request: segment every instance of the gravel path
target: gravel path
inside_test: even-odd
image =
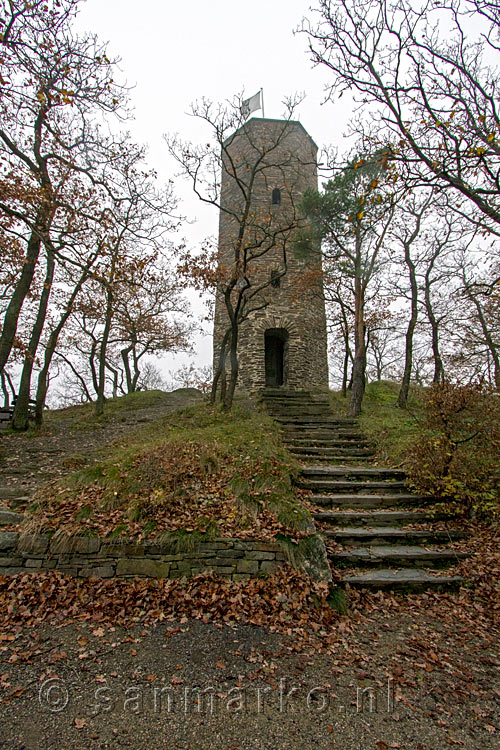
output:
[[[233,627],[189,621],[159,626],[147,631],[138,627],[130,631],[86,624],[19,632],[14,641],[0,640],[0,746],[2,750],[161,748],[172,750],[249,750],[314,749],[371,750],[437,750],[454,746],[474,750],[498,748],[499,728],[498,634],[465,636],[460,626],[444,625],[430,616],[392,615],[381,610],[359,620],[354,632],[343,640],[340,628],[338,648],[331,654],[295,653],[292,641],[254,626]]]

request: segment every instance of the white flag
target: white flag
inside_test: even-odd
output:
[[[247,119],[251,113],[262,108],[261,95],[261,91],[260,91],[248,99],[242,101],[241,109],[241,113],[244,119]]]

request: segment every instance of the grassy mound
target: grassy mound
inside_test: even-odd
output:
[[[400,387],[399,383],[388,381],[381,381],[368,384],[363,403],[363,410],[360,420],[361,427],[368,437],[376,445],[378,462],[394,466],[404,463],[418,434],[424,414],[422,399],[423,389],[417,386],[411,388],[408,401],[408,407],[405,411],[397,406],[397,399]]]
[[[96,418],[94,414],[94,404],[88,403],[75,405],[60,409],[50,410],[45,413],[45,422],[48,426],[69,421],[73,427],[93,427],[96,423],[101,424],[111,421],[124,420],[133,415],[139,415],[143,411],[152,411],[166,409],[177,409],[203,401],[203,396],[201,392],[193,388],[182,388],[169,392],[160,390],[140,391],[115,398],[106,400],[103,416]]]
[[[363,431],[376,447],[378,463],[394,466],[402,464],[406,459],[419,430],[419,426],[423,418],[422,388],[413,385],[410,391],[407,411],[397,407],[397,399],[400,387],[399,383],[388,381],[376,381],[367,385],[362,407],[362,413],[359,419],[360,425]],[[346,416],[348,411],[349,403],[349,395],[344,399],[340,392],[332,392],[330,399],[333,412],[339,415]]]
[[[149,423],[140,431],[104,450],[100,460],[88,467],[75,471],[40,490],[30,509],[26,530],[132,537],[173,534],[190,544],[199,539],[220,536],[275,538],[277,534],[301,536],[310,531],[310,516],[292,491],[291,478],[298,472],[298,465],[281,444],[278,428],[268,416],[252,407],[236,406],[231,414],[225,414],[202,403],[169,414]],[[115,401],[115,413],[127,407],[131,396]],[[82,423],[87,418],[81,406],[74,416]],[[153,393],[148,396],[153,402],[169,394]]]

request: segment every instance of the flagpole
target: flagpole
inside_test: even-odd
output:
[[[263,88],[260,89],[261,94],[262,112],[262,116],[263,120],[265,118],[264,105]]]

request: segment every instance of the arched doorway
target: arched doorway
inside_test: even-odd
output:
[[[286,369],[288,350],[288,330],[280,328],[273,328],[265,330],[265,385],[273,387],[285,385],[286,377]]]

